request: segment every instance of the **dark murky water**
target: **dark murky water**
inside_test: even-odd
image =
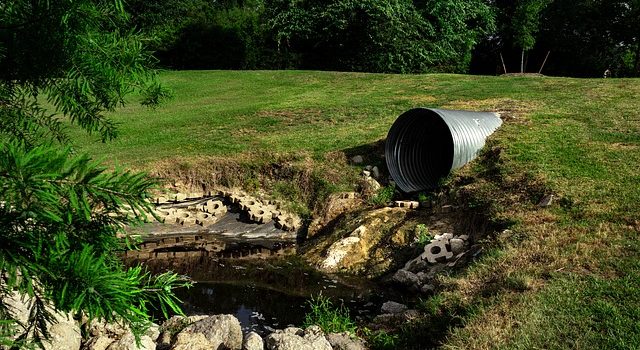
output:
[[[389,297],[386,292],[366,280],[350,279],[322,274],[312,269],[297,259],[274,261],[249,261],[240,266],[238,261],[213,262],[191,265],[191,271],[178,271],[192,276],[196,282],[192,288],[176,291],[183,302],[183,308],[186,314],[233,314],[238,318],[245,332],[254,331],[263,334],[290,326],[302,326],[305,316],[310,309],[309,300],[313,297],[320,295],[330,298],[335,306],[345,305],[353,319],[373,315]]]
[[[305,297],[290,295],[277,291],[258,287],[252,284],[206,283],[197,284],[188,291],[184,290],[179,292],[184,304],[184,311],[188,314],[233,314],[238,318],[245,332],[254,331],[261,333],[268,331],[272,328],[284,328],[288,326],[301,325],[304,320],[304,315],[308,308]]]

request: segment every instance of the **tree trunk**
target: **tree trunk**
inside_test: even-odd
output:
[[[539,70],[538,74],[542,74],[541,73],[545,65],[550,53],[550,50],[549,50],[546,55],[544,60]]]
[[[504,74],[507,74],[507,71],[505,63],[501,52],[500,53],[500,57],[502,64],[504,72]]]
[[[521,73],[524,73],[524,55],[525,51],[523,47],[521,57]]]

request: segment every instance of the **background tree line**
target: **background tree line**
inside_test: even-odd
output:
[[[551,75],[585,76],[601,76],[608,68],[614,76],[640,76],[640,0],[623,1],[617,0],[297,0],[129,0],[127,4],[134,28],[155,39],[151,46],[162,66],[177,69],[308,69],[406,73],[417,72],[445,72],[491,74],[522,71],[537,72],[548,53],[548,58],[543,73]]]

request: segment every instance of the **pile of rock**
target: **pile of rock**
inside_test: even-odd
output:
[[[346,333],[339,333],[325,334],[318,326],[311,326],[304,330],[299,328],[291,327],[281,330],[276,330],[263,339],[259,334],[253,332],[243,335],[239,321],[233,315],[209,315],[184,317],[175,316],[165,322],[159,327],[154,327],[142,337],[140,350],[204,350],[215,349],[244,350],[348,350],[362,350],[367,349],[363,341]],[[100,323],[90,326],[91,338],[83,344],[83,349],[92,350],[135,350],[135,341],[130,332],[117,326]]]
[[[431,283],[438,272],[454,267],[463,259],[468,255],[469,239],[468,235],[455,235],[451,233],[444,233],[434,237],[429,243],[425,245],[422,254],[406,263],[404,267],[396,272],[392,278],[393,281],[410,289],[427,293],[435,289]]]
[[[62,339],[56,342],[54,348],[46,342],[45,349],[76,350],[82,349],[89,350],[206,350],[213,349],[246,350],[361,350],[367,349],[364,341],[347,333],[337,333],[325,334],[318,326],[312,326],[304,329],[293,327],[274,331],[263,339],[260,335],[254,332],[243,334],[240,324],[237,318],[232,315],[200,315],[187,317],[175,316],[164,322],[161,326],[153,325],[140,339],[139,347],[132,333],[128,328],[115,324],[110,324],[102,322],[94,322],[87,326],[89,338],[80,343],[80,333],[77,325],[77,337]]]

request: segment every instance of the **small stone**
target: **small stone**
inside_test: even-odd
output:
[[[419,284],[419,278],[413,273],[409,271],[402,269],[401,269],[396,272],[392,278],[392,280],[400,284],[408,286],[411,286]]]
[[[539,207],[547,207],[551,205],[553,201],[554,197],[553,194],[549,194],[542,198],[542,199],[538,204]]]
[[[382,305],[381,310],[382,313],[399,314],[409,309],[406,305],[392,301],[387,301]]]
[[[364,167],[364,170],[371,171],[373,167],[374,166],[368,165]]]
[[[424,284],[421,288],[420,290],[421,292],[427,294],[425,293],[430,293],[434,291],[434,286],[430,284]]]
[[[374,179],[369,177],[370,178],[366,178],[366,182],[368,187],[368,190],[371,192],[376,192],[382,188],[382,187],[379,182]]]
[[[371,172],[366,170],[363,170],[361,174],[365,177],[369,177],[371,176]]]
[[[464,248],[464,241],[461,239],[457,238],[453,238],[449,240],[450,247],[453,254],[456,255],[462,252]]]
[[[264,342],[262,338],[258,334],[254,332],[249,332],[245,337],[243,343],[242,349],[245,350],[264,350]]]
[[[469,237],[468,235],[461,235],[456,238],[458,238],[463,240],[466,241],[470,238]]]
[[[451,205],[443,205],[441,208],[443,213],[448,213],[453,211],[453,206]]]
[[[361,155],[357,155],[351,158],[351,159],[354,164],[359,164],[363,163],[364,160],[362,156]]]
[[[438,234],[434,236],[434,240],[438,241],[443,240],[449,240],[453,238],[454,237],[452,233],[445,233],[441,234]]]
[[[380,174],[379,170],[377,166],[374,166],[371,171],[372,176],[376,179],[379,179],[380,175]]]

